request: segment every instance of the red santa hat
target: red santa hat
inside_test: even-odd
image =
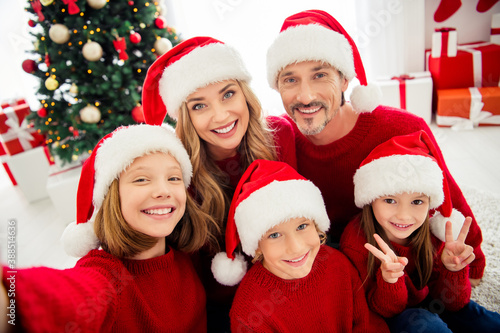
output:
[[[256,160],[247,169],[237,185],[230,207],[226,229],[226,252],[217,253],[212,262],[212,272],[219,283],[230,286],[238,284],[246,273],[246,262],[242,254],[235,253],[237,246],[241,243],[242,251],[249,256],[254,257],[260,240],[267,231],[275,226],[293,218],[302,217],[313,220],[321,231],[325,232],[329,229],[330,223],[320,190],[310,181],[304,178],[286,163],[266,160]]]
[[[421,130],[407,135],[397,136],[377,146],[363,161],[354,176],[354,193],[356,206],[360,208],[371,203],[376,199],[383,196],[411,192],[421,193],[430,197],[430,210],[435,209],[435,213],[430,219],[430,228],[434,235],[443,241],[445,240],[445,224],[448,219],[452,222],[454,237],[457,238],[465,218],[458,210],[453,209],[447,181],[443,174],[445,167],[442,157],[425,131]]]
[[[306,10],[286,18],[281,29],[280,33],[268,50],[267,57],[267,74],[269,85],[277,91],[277,78],[282,69],[291,64],[307,61],[320,61],[328,63],[338,70],[350,81],[356,76],[361,85],[354,88],[350,97],[351,104],[356,112],[371,112],[380,104],[382,97],[379,87],[373,84],[368,85],[361,57],[353,40],[340,24],[329,13],[319,10]]]
[[[238,52],[233,48],[216,39],[209,37],[193,37],[179,44],[157,59],[148,70],[143,87],[142,99],[145,121],[149,124],[158,125],[162,123],[167,113],[174,119],[178,119],[178,110],[189,95],[198,89],[213,83],[231,79],[249,82],[251,78]]]
[[[192,166],[188,155],[180,140],[176,137],[173,128],[167,125],[159,126],[140,124],[141,125],[121,126],[101,139],[94,149],[91,155],[85,162],[82,168],[77,194],[76,221],[68,225],[62,235],[62,243],[65,250],[70,256],[81,257],[85,255],[91,250],[99,247],[99,242],[94,232],[93,223],[97,212],[101,206],[113,180],[118,179],[121,173],[137,158],[152,153],[158,152],[169,153],[177,160],[181,168],[185,187],[189,186],[192,175]]]

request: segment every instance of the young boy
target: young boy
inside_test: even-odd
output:
[[[226,253],[218,253],[212,262],[212,270],[216,279],[222,284],[235,285],[241,282],[234,299],[230,314],[232,332],[256,331],[261,332],[320,331],[365,332],[389,332],[385,322],[369,310],[366,301],[358,274],[347,258],[337,250],[323,245],[330,224],[322,197],[318,188],[285,163],[261,160],[255,160],[245,172],[238,185],[230,207],[226,231]],[[235,252],[240,242],[244,253],[253,258],[254,264],[247,274],[245,261],[242,255]]]

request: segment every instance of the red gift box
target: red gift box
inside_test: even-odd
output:
[[[451,126],[457,129],[471,129],[475,126],[484,125],[500,125],[500,87],[485,87],[481,88],[472,87],[470,88],[437,90],[437,108],[436,121],[437,125],[442,127]]]
[[[27,103],[24,100],[20,100],[12,104],[6,103],[2,104],[2,110],[0,110],[0,141],[4,147],[5,151],[11,156],[38,146],[42,145],[45,140],[44,136],[38,133],[35,128],[28,126],[25,120],[26,116],[30,114],[31,111]]]
[[[492,44],[488,42],[480,42],[482,43],[466,44],[459,45],[456,57],[448,57],[432,58],[429,50],[426,55],[427,67],[433,76],[434,90],[443,89],[465,88],[472,87],[493,87],[499,85],[500,75],[500,45]]]
[[[4,161],[4,157],[2,157],[6,155],[5,149],[4,151],[3,145],[0,144],[0,160],[5,170],[13,185],[16,186],[17,184],[17,183],[7,163],[7,162]]]

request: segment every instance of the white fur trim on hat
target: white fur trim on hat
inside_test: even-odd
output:
[[[444,217],[438,210],[430,219],[430,228],[432,233],[439,239],[445,243],[445,238],[446,222],[451,220],[452,225],[453,239],[456,240],[458,236],[465,221],[464,215],[460,211],[453,209],[450,217]]]
[[[277,78],[282,69],[291,64],[306,61],[322,61],[331,65],[341,72],[350,82],[356,75],[354,64],[352,48],[345,36],[333,30],[324,27],[318,24],[310,24],[291,27],[280,33],[268,50],[267,55],[267,77],[269,85],[277,91]]]
[[[354,88],[350,96],[350,102],[353,107],[354,111],[359,113],[364,112],[370,112],[380,105],[382,101],[382,92],[380,88],[377,84],[371,83],[366,86],[359,85]]]
[[[199,47],[193,50],[169,66],[166,67],[159,81],[159,93],[166,106],[169,115],[174,119],[178,119],[178,111],[182,104],[190,94],[201,88],[213,83],[231,79],[249,82],[251,78],[238,52],[233,48],[225,44],[219,43],[213,43],[208,45]]]
[[[233,286],[238,284],[242,279],[246,273],[247,269],[247,264],[242,254],[238,253],[235,254],[235,260],[228,258],[226,252],[220,252],[216,254],[212,261],[211,269],[216,280],[220,283],[227,286]]]
[[[186,188],[189,186],[192,175],[192,167],[189,156],[181,142],[176,136],[172,128],[167,125],[161,126],[139,125],[134,125],[122,129],[115,132],[112,137],[105,140],[98,149],[95,161],[95,182],[94,186],[93,199],[95,210],[98,210],[102,203],[111,183],[120,176],[121,172],[125,170],[137,158],[153,152],[162,152],[171,154],[179,163],[182,169],[183,179]]]
[[[80,223],[78,224],[75,222],[70,223],[65,229],[61,237],[61,240],[63,248],[68,255],[75,257],[82,257],[86,255],[89,251],[93,249],[97,249],[100,245],[99,241],[94,231],[94,221],[90,221],[86,223]]]
[[[394,155],[384,157],[374,160],[369,163],[364,165],[357,170],[354,176],[354,188],[355,204],[359,208],[372,203],[376,199],[383,196],[409,192],[422,193],[430,197],[430,209],[438,208],[444,200],[443,185],[443,176],[442,171],[438,164],[429,157],[418,155]]]
[[[302,217],[313,220],[321,231],[325,232],[329,229],[330,223],[320,190],[310,181],[302,180],[289,180],[285,181],[275,181],[255,191],[251,194],[237,206],[234,217],[243,251],[248,255],[254,257],[259,241],[268,230],[281,223],[293,218]],[[273,203],[270,205],[263,205],[263,203]]]

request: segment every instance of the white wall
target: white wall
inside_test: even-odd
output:
[[[29,2],[25,0],[2,0],[0,3],[0,70],[1,74],[0,83],[0,102],[8,99],[25,97],[30,103],[30,105],[35,104],[32,108],[37,106],[37,102],[34,94],[39,84],[38,80],[32,75],[27,73],[22,70],[22,62],[30,56],[24,51],[33,48],[29,33],[29,29],[33,29],[28,25],[29,16],[23,9]]]
[[[327,11],[339,21],[348,32],[355,31],[355,10],[353,1],[334,0],[213,0],[166,0],[167,18],[184,39],[196,36],[208,36],[213,37],[233,46],[241,53],[249,71],[253,77],[251,85],[269,114],[282,114],[284,110],[278,93],[270,88],[266,79],[266,51],[278,34],[285,18],[295,13],[309,9],[319,9]],[[175,17],[169,16],[171,12],[175,12]]]

